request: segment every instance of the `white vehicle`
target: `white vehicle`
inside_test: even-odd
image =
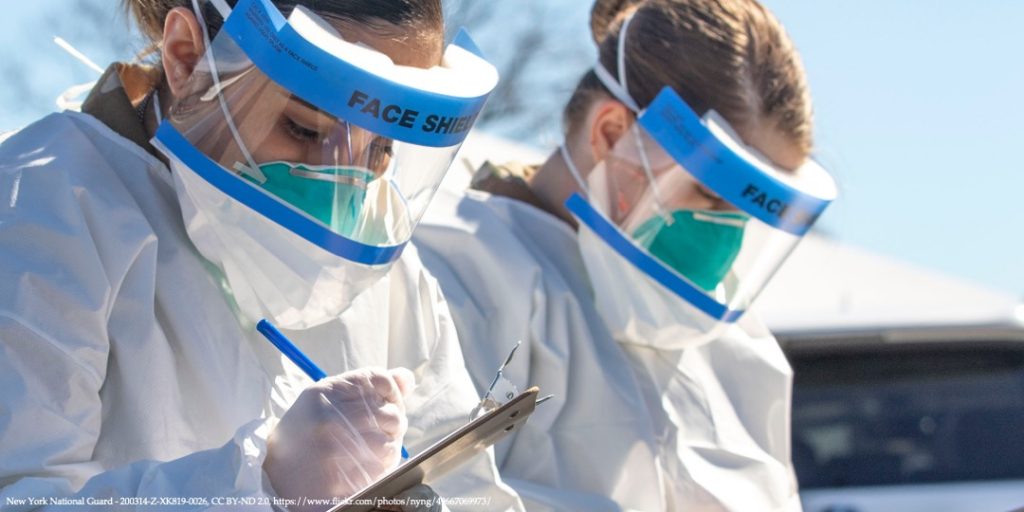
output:
[[[1006,511],[1024,507],[1024,308],[1019,299],[815,237],[807,237],[759,300],[759,311],[776,334],[794,367],[793,426],[793,457],[805,512],[946,511]]]

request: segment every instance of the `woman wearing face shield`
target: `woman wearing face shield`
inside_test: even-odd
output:
[[[800,510],[797,485],[790,461],[789,426],[791,371],[775,340],[748,309],[756,295],[835,194],[833,180],[808,157],[811,149],[811,104],[804,74],[793,46],[776,19],[755,1],[653,0],[596,2],[592,12],[592,28],[600,59],[581,81],[565,110],[565,144],[539,166],[485,164],[476,174],[470,192],[441,194],[415,238],[425,263],[439,280],[450,305],[477,388],[489,386],[488,368],[519,338],[523,350],[503,373],[517,385],[538,385],[555,396],[514,439],[496,447],[500,472],[533,510]]]
[[[414,454],[461,425],[478,399],[465,369],[448,310],[435,284],[406,242],[461,141],[461,131],[429,132],[421,128],[428,114],[471,122],[498,77],[489,63],[457,45],[443,47],[441,3],[404,1],[129,0],[126,7],[160,51],[157,66],[112,64],[78,112],[55,113],[17,132],[0,145],[0,329],[0,501],[19,510],[66,504],[219,508],[326,510],[330,499],[344,499],[397,466],[403,442]],[[518,499],[498,481],[491,456],[482,456],[451,477],[431,484],[443,496],[466,496],[488,501],[487,510],[519,508]],[[257,333],[254,325],[263,318],[277,325],[330,376],[314,383]]]

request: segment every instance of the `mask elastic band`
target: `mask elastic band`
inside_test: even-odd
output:
[[[212,45],[203,15],[198,0],[192,0],[193,7],[196,12],[206,47],[205,54],[211,68],[211,73],[217,92],[217,97],[229,129],[248,165],[247,173],[260,184],[265,183],[267,179],[255,162],[243,141],[230,113],[226,101],[223,96],[223,91],[214,57]],[[209,0],[225,20],[230,13],[224,0]]]
[[[626,79],[625,58],[625,46],[628,33],[628,28],[633,18],[635,11],[624,19],[618,37],[617,55],[618,79],[612,76],[599,60],[595,64],[593,69],[598,79],[612,94],[617,99],[623,103],[629,108],[636,113],[640,113],[641,110],[638,104],[632,97],[628,90]]]
[[[352,138],[352,128],[347,121],[340,120],[345,131],[345,140],[347,153],[345,158],[350,162],[355,162],[355,157],[353,153]]]
[[[159,98],[159,88],[153,90],[153,100],[156,120],[158,125],[163,121],[162,112],[161,106]]]
[[[657,212],[656,213],[663,218],[668,225],[672,225],[675,219],[665,210],[660,194],[659,187],[653,173],[642,137],[638,127],[639,122],[634,122],[631,128],[633,134],[637,145],[639,154],[646,178],[649,180],[650,186],[654,196],[654,201]]]
[[[611,93],[635,113],[639,114],[641,110],[631,95],[628,90],[626,66],[626,45],[628,34],[628,29],[636,11],[632,11],[623,21],[618,36],[617,54],[618,80],[614,79],[600,61],[595,64],[594,69],[596,76]],[[636,142],[644,173],[649,182],[654,195],[654,201],[657,213],[670,225],[674,222],[674,218],[665,210],[659,191],[637,123],[633,123],[631,130]]]
[[[634,9],[623,21],[620,30],[617,43],[617,63],[618,81],[621,85],[626,97],[633,99],[628,88],[625,58],[625,48],[628,35],[628,28],[633,18],[636,11]]]
[[[641,111],[638,105],[612,76],[608,70],[598,61],[594,66],[593,70],[598,79],[612,94],[616,99],[635,112]]]

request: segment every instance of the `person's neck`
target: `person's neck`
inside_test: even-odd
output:
[[[143,117],[143,123],[146,134],[149,139],[152,139],[155,135],[160,123],[156,114],[155,106],[158,105],[161,110],[160,115],[160,119],[165,119],[168,115],[170,104],[173,99],[169,88],[164,81],[156,87],[152,94],[158,95],[157,97],[150,100]],[[169,163],[161,153],[160,158],[165,164]]]
[[[577,191],[578,187],[572,177],[569,170],[560,153],[555,150],[538,169],[528,182],[529,187],[542,204],[545,211],[570,225],[573,229],[577,229],[577,222],[564,204],[566,200],[572,193]]]

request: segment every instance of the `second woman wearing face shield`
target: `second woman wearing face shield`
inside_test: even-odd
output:
[[[504,374],[518,386],[537,385],[554,396],[512,440],[498,447],[499,469],[532,510],[798,510],[800,505],[789,453],[790,368],[774,339],[746,308],[835,194],[831,178],[808,157],[811,147],[811,105],[803,71],[790,41],[774,17],[753,0],[597,0],[591,16],[600,59],[580,83],[566,109],[566,143],[540,166],[484,164],[467,193],[441,193],[414,239],[428,268],[437,276],[451,307],[474,381],[481,389],[491,384],[490,370],[517,339],[524,345]]]
[[[478,399],[465,369],[445,302],[406,242],[497,76],[490,64],[458,45],[443,49],[441,3],[405,1],[133,0],[126,2],[142,29],[159,45],[161,61],[153,68],[114,64],[101,79],[79,112],[53,114],[19,131],[0,145],[0,188],[5,199],[0,228],[0,500],[30,508],[84,502],[100,506],[323,510],[382,476],[397,464],[402,443],[415,453],[461,425]],[[482,510],[517,508],[518,499],[497,481],[492,462],[483,456],[447,480],[433,482],[440,494],[489,501]],[[331,376],[315,384],[257,333],[254,324],[265,318],[278,326]]]

